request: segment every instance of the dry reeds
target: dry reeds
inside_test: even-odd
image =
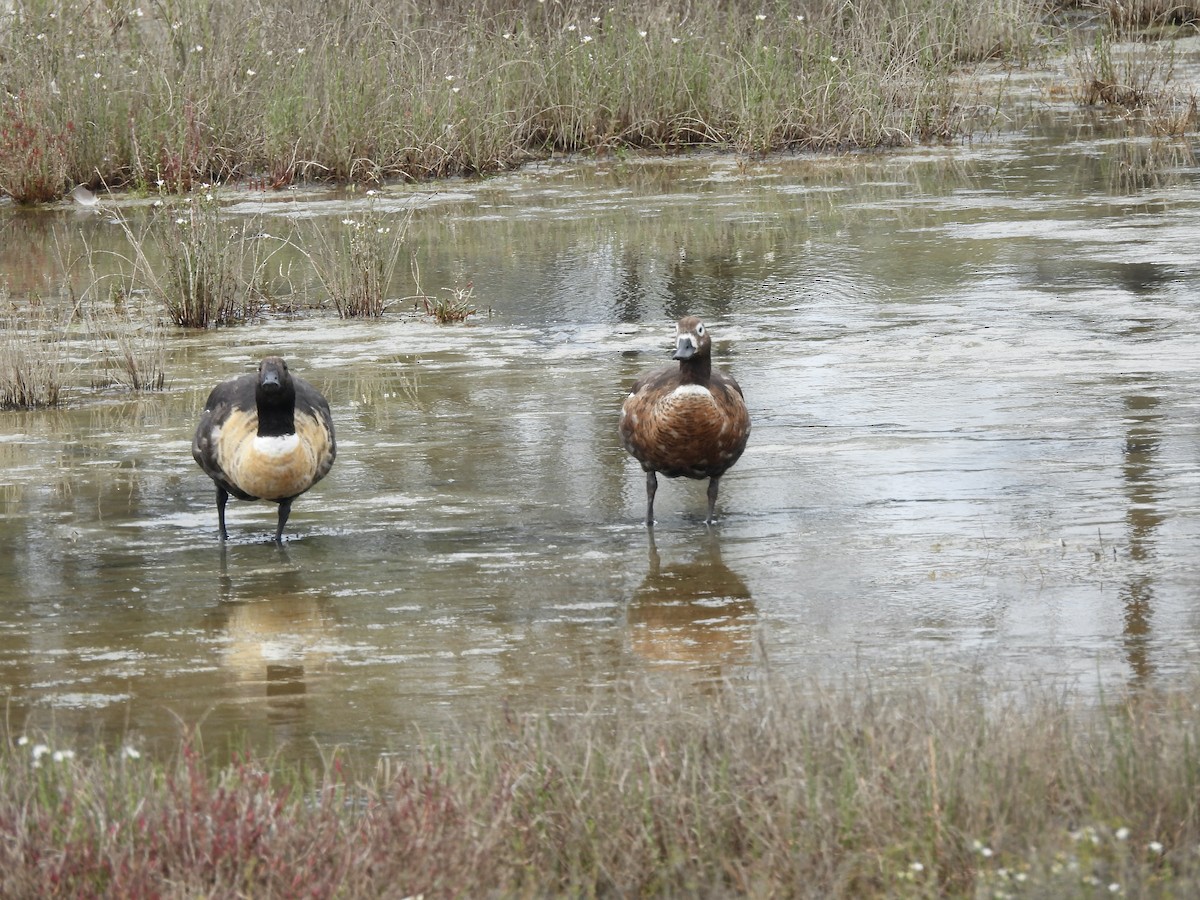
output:
[[[1133,695],[1095,707],[1080,705],[1051,690],[1029,690],[1003,700],[986,694],[984,684],[961,676],[958,684],[884,689],[862,678],[839,688],[723,687],[702,696],[635,691],[613,707],[586,709],[572,715],[498,718],[476,732],[388,757],[356,779],[339,761],[307,776],[279,762],[240,756],[226,766],[207,765],[190,739],[171,761],[77,753],[22,737],[0,751],[0,894],[32,897],[52,884],[59,895],[166,896],[392,896],[780,896],[793,897],[1192,896],[1200,884],[1199,724],[1190,693]]]

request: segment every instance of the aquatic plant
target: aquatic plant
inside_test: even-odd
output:
[[[388,304],[388,293],[403,249],[411,211],[401,216],[387,216],[374,207],[372,190],[366,208],[359,213],[342,218],[339,229],[330,229],[325,222],[313,222],[303,236],[306,255],[340,318],[377,317],[383,316]]]
[[[61,402],[67,371],[67,356],[64,340],[68,324],[62,312],[52,305],[43,303],[39,294],[31,294],[23,304],[11,297],[6,286],[0,283],[0,409],[27,409],[56,406]]]
[[[1200,887],[1200,815],[1195,788],[1200,772],[1200,727],[1192,703],[1194,684],[1173,692],[1139,692],[1090,706],[1047,687],[997,699],[985,684],[956,673],[955,680],[885,688],[858,677],[838,686],[716,685],[699,696],[658,683],[613,701],[555,716],[498,715],[482,726],[363,764],[337,756],[315,771],[237,751],[225,765],[207,760],[197,731],[187,730],[175,752],[159,760],[126,744],[109,752],[69,747],[57,736],[21,734],[0,745],[0,889],[3,896],[427,896],[1095,896],[1190,896]]]
[[[464,287],[443,288],[444,296],[434,297],[422,294],[421,298],[426,314],[442,325],[462,322],[478,311],[473,302],[473,283],[469,283]]]
[[[250,320],[267,306],[264,274],[274,253],[288,241],[275,239],[263,231],[259,220],[252,218],[229,221],[222,215],[219,201],[209,185],[201,185],[199,190],[179,200],[158,204],[154,214],[141,222],[137,229],[117,208],[112,212],[125,234],[130,246],[126,275],[131,289],[147,290],[159,303],[175,326],[192,328],[227,325]]]
[[[242,179],[271,188],[310,178],[360,182],[494,172],[547,153],[714,143],[749,150],[887,145],[960,134],[978,126],[961,68],[985,57],[1027,61],[1039,48],[1045,13],[1039,0],[862,0],[856,3],[790,0],[758,7],[707,0],[682,6],[672,0],[547,2],[496,0],[428,5],[395,0],[355,0],[336,9],[316,0],[288,4],[187,0],[164,5],[16,0],[0,16],[0,190],[25,202],[57,197],[79,182],[187,192],[200,184]]]

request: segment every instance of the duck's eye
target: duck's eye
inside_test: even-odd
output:
[[[697,336],[703,336],[705,330],[703,324],[698,324],[696,330]]]

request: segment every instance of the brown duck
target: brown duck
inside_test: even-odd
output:
[[[216,485],[220,538],[226,540],[225,507],[230,494],[241,500],[267,499],[279,504],[275,542],[280,544],[293,500],[327,475],[337,454],[334,427],[328,402],[310,383],[290,373],[284,360],[276,356],[262,359],[257,372],[223,382],[211,391],[196,430],[192,448],[195,460]]]
[[[669,478],[682,476],[698,479],[709,478],[707,524],[712,524],[721,476],[741,457],[750,433],[750,419],[740,386],[733,377],[711,368],[711,337],[699,317],[683,317],[677,324],[676,348],[673,358],[679,361],[678,368],[669,366],[645,374],[636,381],[623,405],[619,427],[624,446],[641,464],[646,473],[647,526],[654,525],[653,508],[658,472]]]

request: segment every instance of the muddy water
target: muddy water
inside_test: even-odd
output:
[[[482,314],[464,326],[442,327],[397,309],[381,322],[339,321],[327,312],[169,339],[167,392],[133,399],[111,392],[78,392],[63,411],[3,414],[0,436],[0,674],[11,732],[51,727],[85,741],[170,742],[181,721],[268,747],[354,746],[372,753],[498,709],[555,710],[642,678],[695,682],[775,671],[802,679],[868,671],[886,678],[980,672],[1002,684],[1035,677],[1077,684],[1165,682],[1191,669],[1200,637],[1200,355],[1200,168],[1184,146],[1118,139],[1099,122],[1050,113],[1028,131],[976,145],[847,158],[783,158],[743,165],[730,156],[554,162],[491,181],[391,190],[369,202],[409,224],[426,292],[471,285]],[[212,487],[190,458],[189,439],[208,388],[271,352],[327,392],[339,427],[340,457],[329,478],[295,503],[283,550],[270,546],[274,505],[231,503],[229,543],[218,544]],[[643,526],[644,480],[615,437],[620,399],[639,370],[668,361],[674,319],[688,311],[707,317],[718,363],[742,382],[755,424],[748,452],[722,483],[718,525],[706,529],[701,482],[663,482],[652,536]],[[0,262],[17,292],[44,277],[63,239],[120,240],[105,216],[66,207],[31,215],[0,206]],[[227,212],[277,223],[355,215],[359,197],[230,195]]]

